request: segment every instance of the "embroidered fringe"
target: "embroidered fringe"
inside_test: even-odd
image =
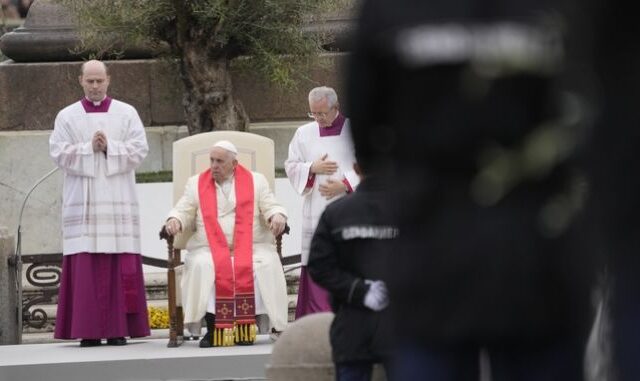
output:
[[[215,347],[239,345],[251,345],[255,342],[257,335],[257,325],[253,323],[249,324],[240,324],[234,323],[234,328],[214,328],[212,339],[212,345]]]
[[[255,342],[257,333],[257,328],[256,324],[250,323],[252,324],[237,324],[234,326],[235,336],[235,343],[239,345],[251,345]]]
[[[214,347],[227,346],[234,346],[234,328],[223,328],[225,329],[218,328],[214,328],[213,337],[213,343],[212,343]]]

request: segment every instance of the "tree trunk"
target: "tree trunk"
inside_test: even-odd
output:
[[[183,99],[189,135],[216,130],[233,130],[246,131],[249,124],[249,119],[240,101],[235,99],[233,95],[233,89],[229,67],[229,60],[225,57],[213,58],[207,54],[205,49],[195,43],[184,46],[184,53],[180,62],[180,68],[181,76],[185,86],[185,93]]]

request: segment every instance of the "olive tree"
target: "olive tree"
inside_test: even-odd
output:
[[[297,68],[319,53],[331,37],[325,34],[305,32],[305,27],[313,22],[321,22],[323,13],[345,6],[348,0],[57,0],[69,9],[79,31],[82,49],[90,51],[99,58],[109,57],[126,45],[164,46],[170,55],[178,61],[180,75],[185,88],[183,103],[190,134],[222,129],[245,130],[248,123],[248,117],[240,101],[234,97],[229,65],[240,62],[277,84],[290,87],[295,81]]]

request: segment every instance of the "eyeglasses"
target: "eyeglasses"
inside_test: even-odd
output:
[[[326,118],[334,107],[333,107],[327,112],[309,112],[307,113],[308,117],[313,119],[320,118]]]

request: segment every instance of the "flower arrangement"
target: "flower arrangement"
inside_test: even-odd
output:
[[[149,307],[148,312],[149,320],[149,324],[151,329],[164,329],[169,328],[169,318],[168,309],[165,307]]]

